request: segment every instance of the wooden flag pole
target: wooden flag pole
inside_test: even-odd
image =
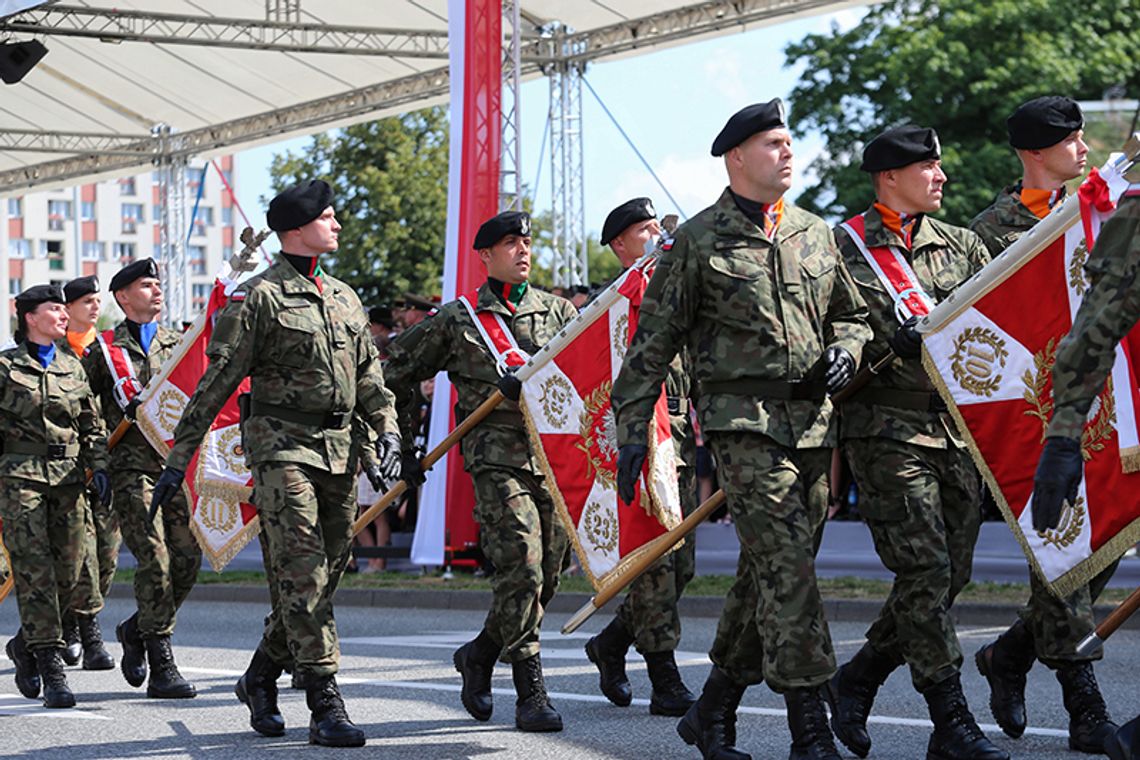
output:
[[[653,564],[671,550],[726,501],[723,489],[717,491],[679,524],[639,549],[633,560],[621,573],[609,578],[588,602],[562,627],[561,631],[564,635],[574,632],[594,614],[649,568]]]
[[[1109,614],[1094,630],[1079,643],[1076,649],[1077,654],[1085,657],[1090,656],[1125,622],[1140,609],[1140,588],[1138,588]]]

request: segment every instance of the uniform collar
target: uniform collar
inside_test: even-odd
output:
[[[290,295],[303,294],[311,294],[321,297],[322,293],[311,279],[302,275],[289,260],[285,258],[285,254],[279,254],[273,266],[281,280],[283,292]]]
[[[880,212],[873,206],[864,213],[865,243],[869,247],[898,246],[899,240],[896,234],[885,226]],[[924,214],[916,220],[912,236],[910,251],[915,251],[928,246],[948,246],[947,240],[937,231],[936,225],[930,217]]]
[[[492,287],[487,280],[477,290],[476,310],[496,312],[507,317],[517,316],[530,313],[545,312],[547,308],[533,285],[529,286],[524,294],[515,311],[511,311]]]
[[[731,189],[726,187],[722,194],[713,207],[713,230],[716,235],[722,237],[751,239],[772,245],[776,241],[769,239],[764,233],[739,207]],[[783,239],[807,228],[807,217],[792,203],[784,199],[780,224],[776,232],[776,240]]]

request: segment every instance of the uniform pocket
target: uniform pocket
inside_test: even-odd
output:
[[[709,266],[717,272],[732,278],[749,281],[759,280],[764,275],[767,267],[759,255],[746,249],[717,249],[715,253],[709,257]]]
[[[315,319],[315,311],[307,306],[300,308],[283,308],[276,314],[276,320],[281,329],[273,342],[276,361],[285,367],[301,368],[309,366],[312,362],[317,333],[323,325]]]

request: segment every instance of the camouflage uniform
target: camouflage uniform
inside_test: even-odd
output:
[[[67,610],[77,584],[84,555],[84,509],[82,503],[86,469],[107,469],[106,436],[81,364],[72,356],[59,351],[46,369],[29,354],[25,344],[0,352],[0,435],[5,449],[0,458],[0,516],[4,524],[4,540],[11,558],[23,636],[29,649],[56,649],[64,646],[60,615]]]
[[[485,556],[494,564],[492,605],[484,629],[503,650],[503,661],[522,662],[539,654],[539,633],[545,607],[553,597],[569,558],[569,541],[547,488],[516,403],[505,401],[461,441],[464,466],[473,478],[476,501],[474,518],[480,526],[480,543]],[[404,444],[411,442],[416,423],[413,387],[446,370],[457,393],[456,419],[464,419],[497,389],[499,375],[495,362],[465,307],[457,300],[443,306],[439,312],[401,334],[390,346],[386,371],[388,385],[396,396]],[[558,330],[578,316],[571,302],[528,286],[514,314],[485,282],[479,289],[475,309],[501,314],[522,350],[531,354],[552,339]]]
[[[715,665],[737,685],[766,681],[776,691],[816,687],[827,680],[835,668],[835,658],[814,575],[814,553],[826,514],[829,449],[837,441],[831,403],[826,397],[821,358],[829,346],[842,347],[858,361],[863,342],[869,338],[865,306],[836,252],[833,235],[822,220],[786,202],[775,240],[770,240],[739,208],[727,189],[718,202],[678,228],[675,240],[656,267],[642,305],[638,328],[611,395],[618,420],[619,444],[645,444],[649,422],[671,359],[685,346],[692,358],[702,429],[714,453],[742,549],[737,580],[728,597],[710,655]]]
[[[868,642],[877,651],[907,661],[915,687],[920,693],[960,672],[962,655],[949,611],[954,598],[968,582],[980,521],[980,481],[959,434],[919,360],[896,359],[842,406],[841,435],[860,493],[860,506],[883,564],[896,575],[891,592],[879,615],[867,633]],[[990,260],[987,250],[977,235],[927,216],[918,219],[909,252],[895,234],[885,228],[876,208],[865,213],[865,242],[868,247],[895,246],[906,255],[923,290],[936,302],[941,300]],[[887,291],[845,230],[837,227],[837,239],[847,267],[869,307],[874,338],[867,348],[869,357],[883,356],[899,325],[894,306],[894,293]]]
[[[1030,599],[1018,614],[1032,637],[1036,658],[1054,670],[1067,662],[1093,661],[1103,658],[1103,650],[1099,649],[1087,655],[1077,654],[1076,647],[1095,626],[1092,605],[1104,589],[1115,571],[1118,563],[1114,563],[1065,599],[1058,598],[1040,581],[1036,573],[1030,572]],[[1003,189],[992,205],[977,215],[970,223],[970,228],[980,235],[992,254],[998,255],[1040,221],[1020,200],[1021,183]],[[1090,267],[1090,275],[1096,267]]]
[[[268,270],[243,285],[217,319],[207,352],[210,363],[178,425],[166,466],[184,471],[217,413],[245,376],[251,377],[250,415],[243,424],[243,439],[254,480],[254,498],[265,533],[279,601],[267,622],[260,648],[277,664],[294,663],[302,678],[331,676],[338,670],[339,650],[331,599],[349,556],[355,512],[355,474],[360,445],[350,423],[355,410],[378,432],[396,432],[395,416],[361,303],[348,285],[324,274],[320,288],[280,256]]]
[[[137,630],[143,638],[172,635],[177,611],[193,587],[201,564],[201,550],[190,529],[190,513],[184,494],[180,492],[163,511],[161,519],[152,522],[148,519],[153,488],[164,463],[161,456],[133,424],[110,454],[114,509],[125,541],[138,564],[134,580],[134,591],[138,609]],[[113,345],[122,347],[133,367],[138,380],[144,387],[157,375],[180,341],[180,333],[159,326],[146,354],[123,321],[113,331]],[[114,431],[125,417],[113,394],[114,380],[100,346],[91,344],[83,361],[91,386],[98,399],[108,430]]]

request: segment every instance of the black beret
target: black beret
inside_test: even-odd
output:
[[[159,270],[155,261],[151,258],[145,258],[134,261],[123,268],[111,279],[109,289],[112,293],[126,287],[137,280],[146,277],[159,278]]]
[[[713,142],[711,150],[711,155],[718,158],[756,133],[786,126],[784,105],[778,97],[766,103],[759,103],[747,106],[736,113],[731,117]]]
[[[272,231],[285,231],[299,228],[319,217],[332,203],[333,195],[331,186],[323,180],[312,180],[287,188],[271,200],[267,213],[267,224]]]
[[[69,304],[87,295],[99,292],[99,284],[97,276],[91,275],[89,276],[81,277],[71,280],[64,286],[63,290],[67,303]]]
[[[656,219],[656,213],[650,198],[640,197],[628,201],[613,209],[607,216],[603,225],[601,236],[601,245],[607,245],[631,225],[649,219]]]
[[[480,227],[474,239],[473,248],[477,250],[489,248],[508,235],[513,234],[528,237],[531,233],[531,218],[528,213],[516,211],[505,211],[484,222]]]
[[[1019,106],[1007,120],[1007,126],[1010,145],[1016,149],[1034,150],[1047,148],[1057,144],[1074,131],[1084,127],[1084,117],[1079,105],[1074,99],[1062,96],[1043,96],[1031,100]]]
[[[433,311],[437,308],[437,304],[428,298],[411,293],[405,293],[402,298],[403,309],[413,310],[429,312]]]
[[[392,325],[394,321],[393,313],[391,308],[385,305],[369,307],[368,316],[370,324],[378,324],[388,326]]]
[[[906,125],[885,130],[864,147],[861,171],[872,173],[900,168],[922,161],[940,158],[940,144],[935,129],[919,127],[915,125]]]
[[[18,294],[15,298],[17,310],[21,314],[25,314],[35,309],[38,305],[48,302],[65,304],[63,291],[58,285],[50,284],[42,284],[33,286]]]

